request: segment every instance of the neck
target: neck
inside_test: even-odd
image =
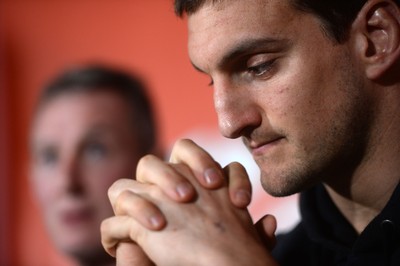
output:
[[[387,95],[379,105],[373,128],[377,130],[371,130],[370,138],[364,159],[358,164],[350,176],[331,179],[330,182],[326,182],[325,185],[330,196],[335,204],[345,217],[353,226],[358,233],[361,233],[374,217],[380,213],[387,203],[400,180],[400,103],[400,88],[392,88],[389,93],[394,95]]]
[[[103,250],[100,252],[89,254],[84,254],[82,253],[78,255],[75,254],[72,258],[76,261],[76,265],[83,266],[115,266],[116,264],[116,260],[104,251]]]
[[[115,260],[111,261],[109,261],[99,262],[100,261],[94,262],[95,261],[89,262],[85,261],[85,262],[80,261],[77,265],[82,266],[115,266],[116,264]]]
[[[344,194],[328,185],[326,185],[328,193],[335,204],[344,216],[351,224],[359,235],[366,227],[383,209],[389,200],[398,182],[391,182],[385,183],[385,187],[381,187],[381,183],[379,184],[367,186],[361,185],[360,188],[356,185],[351,189],[350,195]]]

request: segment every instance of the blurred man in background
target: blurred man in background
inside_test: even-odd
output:
[[[107,196],[107,190],[116,179],[123,177],[129,178],[133,177],[138,159],[145,154],[157,152],[156,130],[153,113],[144,85],[136,78],[127,73],[106,67],[93,65],[67,71],[54,79],[42,92],[35,111],[31,131],[31,179],[43,216],[48,232],[57,249],[71,258],[80,265],[115,265],[115,260],[104,251],[100,241],[100,222],[113,214]]]

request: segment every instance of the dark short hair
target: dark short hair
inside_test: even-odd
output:
[[[322,27],[327,34],[327,36],[340,43],[346,39],[350,26],[363,6],[368,0],[286,0],[294,7],[299,10],[313,14],[320,19]],[[185,13],[189,15],[194,13],[204,4],[209,1],[213,3],[219,2],[222,0],[175,0],[174,9],[175,7],[175,12],[178,16],[182,17]],[[400,0],[394,0],[399,6]]]
[[[143,153],[148,153],[156,144],[156,128],[154,115],[150,100],[147,94],[147,90],[144,84],[137,76],[119,69],[109,67],[102,65],[91,65],[89,66],[79,67],[66,70],[58,75],[45,86],[39,96],[37,107],[38,110],[49,101],[57,97],[68,93],[85,92],[92,92],[105,91],[113,93],[118,96],[126,102],[128,107],[132,109],[132,126],[137,132],[138,142]]]

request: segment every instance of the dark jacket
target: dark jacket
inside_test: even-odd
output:
[[[301,222],[289,233],[278,236],[277,245],[273,251],[273,255],[282,266],[291,265],[301,265],[312,266],[316,265],[325,266],[335,265],[360,266],[400,266],[400,185],[397,186],[388,203],[379,215],[375,217],[359,236],[350,224],[339,211],[331,200],[323,186],[319,185],[307,191],[303,192],[300,196],[300,211],[302,218]]]

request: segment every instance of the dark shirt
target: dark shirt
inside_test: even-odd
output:
[[[380,214],[376,216],[359,236],[354,229],[337,208],[322,185],[319,185],[300,194],[300,212],[303,220],[289,233],[278,236],[277,245],[273,251],[273,255],[281,266],[305,265],[310,266],[318,265],[323,266],[345,266],[400,266],[400,185],[398,185],[387,204]]]

